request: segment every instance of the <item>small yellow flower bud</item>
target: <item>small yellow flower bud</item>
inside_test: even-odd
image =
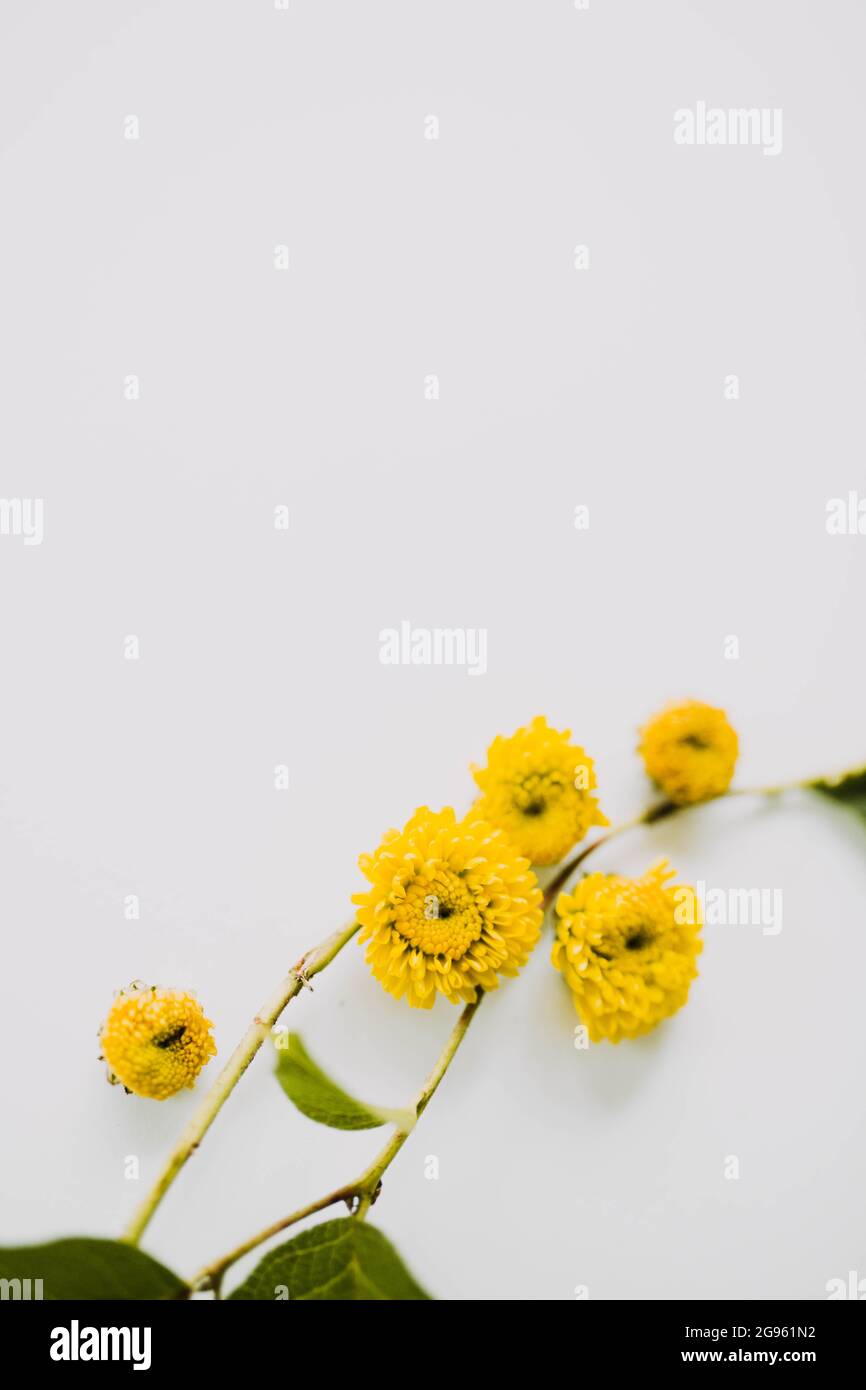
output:
[[[556,905],[556,938],[552,952],[552,964],[562,973],[570,989],[574,1005],[593,1042],[607,1039],[614,1043],[646,1033],[685,1004],[692,979],[697,975],[696,958],[702,949],[700,904],[692,888],[671,886],[674,872],[663,862],[636,881],[612,874],[592,873],[580,880],[572,891],[561,894]]]
[[[641,731],[640,751],[648,774],[671,801],[680,804],[700,802],[720,795],[727,791],[733,776],[739,751],[738,738],[724,711],[700,702],[690,700],[668,706],[648,721]]]
[[[118,995],[101,1030],[100,1037],[104,1057],[109,1069],[109,1080],[122,1083],[127,1090],[141,1096],[162,1100],[173,1095],[184,1087],[192,1087],[199,1073],[217,1051],[210,1031],[213,1025],[204,1015],[200,1005],[191,993],[136,984]]]
[[[473,767],[473,776],[482,793],[473,807],[477,814],[504,831],[519,852],[539,867],[556,863],[596,825],[608,825],[594,794],[596,780],[593,761],[582,748],[570,742],[570,730],[558,731],[548,725],[545,716],[537,716],[528,727],[521,728],[509,737],[498,736],[489,748],[486,768]]]

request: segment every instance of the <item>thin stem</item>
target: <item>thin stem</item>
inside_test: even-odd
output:
[[[642,824],[646,823],[643,815],[612,828],[579,852],[576,856],[565,864],[546,887],[543,898],[545,910],[551,905],[561,887],[580,865],[587,858],[597,849],[623,833]]]
[[[638,817],[615,826],[583,849],[570,860],[566,862],[544,890],[543,903],[545,911],[551,906],[561,888],[583,862],[600,847],[629,830],[651,822],[648,818],[651,814],[649,810]],[[670,810],[665,809],[664,814],[674,814],[672,803],[662,803],[660,807],[650,808],[656,811],[655,819],[662,819],[662,809],[671,806]]]
[[[354,1184],[336,1190],[281,1219],[241,1244],[228,1255],[201,1270],[190,1285],[197,1291],[208,1289],[218,1290],[225,1271],[241,1257],[268,1239],[313,1214],[341,1201],[351,1203],[358,1195]]]
[[[388,1141],[369,1167],[355,1180],[268,1226],[216,1261],[202,1269],[191,1282],[191,1286],[198,1291],[209,1289],[218,1291],[226,1270],[243,1256],[275,1235],[315,1213],[342,1201],[350,1204],[357,1199],[354,1217],[362,1220],[378,1195],[383,1175],[397,1155],[443,1079],[484,997],[480,991],[475,1002],[465,1005],[436,1064],[421,1089],[412,1107],[413,1118],[411,1124],[396,1127]]]
[[[563,866],[546,888],[544,894],[545,911],[550,907],[559,891],[580,865],[601,846],[627,831],[642,826],[652,825],[663,819],[705,806],[710,803],[737,796],[775,796],[787,791],[801,788],[810,785],[802,781],[783,785],[763,788],[732,788],[720,795],[696,802],[678,803],[668,800],[656,803],[639,816],[615,826],[582,850]]]
[[[326,967],[359,929],[355,918],[303,955],[260,1010],[186,1126],[151,1190],[140,1205],[122,1238],[128,1243],[136,1246],[163,1197],[188,1159],[197,1147],[287,1005],[313,977]]]
[[[465,1005],[437,1062],[424,1084],[414,1103],[415,1123],[421,1117],[449,1067],[484,996],[480,990],[475,1001]],[[397,1127],[391,1138],[371,1165],[358,1180],[356,1185],[362,1193],[370,1196],[370,1205],[375,1198],[382,1176],[407,1139],[412,1128]]]

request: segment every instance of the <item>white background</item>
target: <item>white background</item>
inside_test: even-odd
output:
[[[45,499],[44,544],[0,536],[2,611],[0,898],[3,1053],[2,1240],[120,1232],[204,1088],[156,1105],[105,1085],[95,1034],[116,989],[134,978],[195,989],[214,1023],[222,1060],[288,965],[347,915],[359,855],[421,803],[468,805],[470,760],[537,712],[569,728],[597,761],[604,810],[619,821],[648,800],[634,750],[636,725],[667,699],[691,694],[726,706],[741,735],[743,784],[796,778],[863,762],[862,590],[866,537],[826,534],[826,501],[863,488],[864,8],[853,0],[593,0],[587,13],[565,0],[371,1],[182,0],[5,3],[0,34],[0,492]],[[573,1006],[543,942],[524,974],[487,1001],[441,1091],[390,1173],[373,1218],[440,1298],[539,1299],[717,1296],[824,1298],[827,1280],[866,1270],[863,1200],[866,833],[833,806],[741,802],[708,809],[599,853],[598,866],[636,873],[665,853],[688,882],[784,890],[783,932],[711,927],[689,1007],[644,1041],[575,1051]],[[145,1246],[185,1275],[258,1228],[357,1173],[383,1138],[330,1132],[294,1113],[260,1057],[154,1219]],[[287,1015],[321,1063],[370,1101],[400,1105],[416,1092],[457,1014],[442,1001],[427,1015],[385,996],[353,944]],[[380,666],[378,632],[405,619],[426,626],[487,628],[489,673]],[[673,112],[698,103],[783,108],[783,153],[674,145]],[[276,763],[290,766],[290,791],[272,789]],[[128,893],[141,895],[141,921],[123,918]],[[123,660],[125,635],[140,637],[141,660]],[[141,400],[124,400],[126,374],[140,375]],[[289,505],[289,533],[273,530],[276,505]],[[140,1156],[141,1181],[124,1179],[125,1156]],[[272,268],[278,243],[290,246],[289,272]],[[440,375],[440,400],[424,399],[426,374]],[[589,270],[572,268],[577,243],[590,247]],[[574,530],[576,505],[590,507],[590,530]],[[723,397],[727,374],[740,376],[740,400]],[[140,140],[122,138],[127,115],[139,117]],[[724,1179],[726,1156],[740,1158],[740,1180]],[[440,119],[439,141],[423,138],[427,115]]]

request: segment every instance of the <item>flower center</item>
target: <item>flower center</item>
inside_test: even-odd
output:
[[[519,813],[530,818],[536,818],[545,814],[549,808],[549,804],[561,794],[564,783],[562,777],[554,772],[534,772],[512,786],[512,804]]]
[[[591,942],[594,954],[604,960],[611,961],[621,958],[627,953],[636,953],[654,945],[658,935],[650,922],[632,922],[630,923],[610,923],[604,932]]]
[[[439,869],[431,878],[421,874],[406,886],[405,896],[394,902],[393,926],[410,946],[426,955],[460,959],[482,933],[484,923],[480,909],[462,877],[451,869]]]
[[[638,928],[629,935],[625,941],[625,946],[627,950],[635,951],[641,949],[650,944],[652,938],[651,933],[644,928]]]

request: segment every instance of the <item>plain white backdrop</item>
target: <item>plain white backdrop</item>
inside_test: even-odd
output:
[[[136,978],[195,989],[214,1023],[222,1061],[286,967],[348,914],[358,857],[419,804],[467,806],[488,741],[543,711],[596,757],[602,805],[613,821],[633,815],[649,798],[634,751],[636,725],[668,698],[692,695],[725,705],[742,738],[741,782],[752,786],[864,762],[862,608],[866,537],[827,535],[826,502],[866,486],[862,409],[864,368],[863,6],[853,0],[593,0],[585,13],[566,0],[369,0],[97,2],[4,4],[0,33],[0,384],[0,493],[45,499],[44,543],[0,536],[2,607],[0,906],[3,936],[2,1241],[120,1232],[218,1065],[190,1093],[156,1105],[105,1085],[96,1033],[116,989]],[[575,1051],[573,1007],[542,943],[524,974],[487,1001],[442,1089],[392,1169],[373,1215],[424,1285],[441,1298],[532,1299],[684,1297],[823,1298],[828,1279],[866,1272],[864,1061],[866,831],[834,807],[801,801],[718,805],[600,851],[597,866],[639,872],[664,853],[686,881],[783,890],[783,931],[711,927],[688,1009],[640,1043]],[[154,1219],[144,1245],[183,1274],[362,1169],[383,1138],[321,1129],[293,1111],[260,1057]],[[369,1101],[398,1106],[416,1092],[457,1015],[443,1002],[421,1014],[383,994],[354,943],[286,1015],[320,1063]],[[378,633],[403,621],[488,630],[488,672],[381,666]],[[784,149],[676,147],[672,113],[698,103],[783,108]],[[141,920],[124,919],[125,895],[140,895]],[[274,765],[289,766],[289,791],[273,790]],[[590,530],[574,529],[575,506],[590,507]],[[140,661],[122,658],[128,634],[140,639]],[[123,398],[127,375],[140,377],[140,400]],[[140,1158],[140,1181],[123,1177],[127,1155]],[[574,270],[575,245],[589,247],[589,269]],[[726,636],[739,637],[740,660],[724,660]],[[739,375],[740,399],[724,399],[727,375]]]

